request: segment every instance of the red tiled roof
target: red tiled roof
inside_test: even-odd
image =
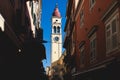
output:
[[[61,17],[58,7],[59,6],[56,6],[53,13],[53,16],[60,17]]]

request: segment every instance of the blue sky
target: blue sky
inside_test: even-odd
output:
[[[62,17],[62,31],[63,41],[64,39],[64,33],[65,35],[64,30],[66,18],[66,10],[67,0],[42,0],[42,16],[41,21],[42,19],[41,24],[42,29],[43,27],[43,39],[47,41],[48,41],[48,43],[44,43],[44,44],[46,48],[46,57],[47,59],[43,61],[44,66],[46,69],[46,66],[50,66],[50,56],[51,52],[50,54],[51,50],[51,42],[50,44],[51,40],[51,37],[50,39],[51,33],[51,22],[52,14],[56,5],[57,2],[58,6],[58,7]],[[63,50],[64,52],[64,49]]]

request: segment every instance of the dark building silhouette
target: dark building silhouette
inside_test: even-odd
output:
[[[68,75],[67,79],[72,78],[70,79],[77,80],[109,80],[120,79],[120,75],[119,77],[120,71],[120,48],[119,50],[120,44],[119,46],[120,39],[120,35],[119,37],[120,32],[119,28],[120,24],[120,1],[118,0],[103,0],[105,1],[99,0],[68,0],[67,13],[66,12],[67,19],[64,31],[66,32],[66,34],[64,44],[65,49],[66,47],[66,52],[67,54],[64,60],[65,64],[67,68],[68,69],[66,74],[72,75],[70,78]]]
[[[43,37],[42,39],[43,33],[42,35],[43,30],[41,29],[38,30],[40,31],[36,31],[36,37],[33,36],[33,32],[31,28],[31,24],[30,15],[32,13],[29,13],[28,8],[26,4],[27,1],[39,1],[37,0],[0,0],[0,80],[9,80],[7,79],[16,80],[37,80],[41,78],[40,75],[43,74],[44,76],[44,72],[42,73],[41,73],[44,69],[42,62],[43,59],[46,59],[45,46],[44,48],[43,41]],[[37,26],[37,30],[39,27],[40,26]],[[41,68],[42,66],[42,70]]]

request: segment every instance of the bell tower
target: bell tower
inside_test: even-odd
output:
[[[62,36],[61,23],[61,18],[62,20],[58,7],[58,6],[57,4],[52,15],[52,26],[51,30],[52,28],[51,32],[52,30],[51,35],[51,63],[52,63],[58,60],[60,57],[62,53]]]

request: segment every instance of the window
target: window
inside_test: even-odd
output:
[[[33,18],[33,2],[29,2],[31,3],[31,14]]]
[[[118,19],[118,15],[116,15],[110,18],[109,19],[109,20],[106,24],[106,52],[107,54],[114,50],[116,50],[118,47],[118,26],[119,28],[118,24],[119,20]]]
[[[90,38],[90,61],[93,62],[96,58],[96,33],[94,33]]]
[[[80,67],[83,67],[85,62],[85,41],[81,41],[80,45],[79,43],[80,56]]]
[[[90,0],[90,9],[92,9],[96,1],[97,0]]]
[[[36,25],[36,16],[37,15],[33,14],[33,24]]]
[[[60,33],[60,27],[58,25],[57,29],[57,33]]]
[[[14,7],[15,5],[15,1],[14,0],[10,0],[11,5]]]
[[[82,27],[84,23],[84,14],[83,9],[80,13],[80,27]]]
[[[106,50],[109,51],[110,49],[110,45],[111,47],[110,42],[111,42],[110,39],[111,41],[110,37],[111,33],[110,32],[110,26],[109,24],[106,28]]]
[[[85,50],[83,45],[80,49],[80,65],[83,65],[84,63],[84,59],[85,61],[84,57],[85,59]]]
[[[56,33],[56,26],[54,26],[54,33]]]

